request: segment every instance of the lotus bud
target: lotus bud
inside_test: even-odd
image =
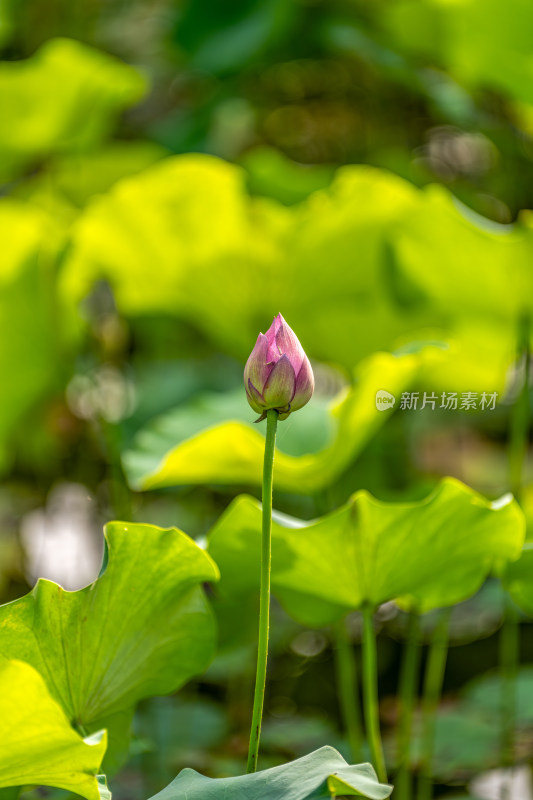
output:
[[[310,363],[298,339],[281,314],[277,314],[266,334],[260,333],[244,369],[244,382],[248,401],[253,410],[261,415],[257,421],[265,419],[268,409],[277,409],[280,421],[286,419],[290,413],[303,407],[310,399],[314,390],[314,377]]]

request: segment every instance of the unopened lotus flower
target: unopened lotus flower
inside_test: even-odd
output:
[[[261,415],[257,421],[264,419],[269,409],[277,409],[280,421],[286,419],[290,413],[303,407],[311,398],[314,388],[314,377],[310,363],[297,337],[279,313],[265,334],[260,333],[246,364],[244,372],[244,382],[248,401],[253,410]]]

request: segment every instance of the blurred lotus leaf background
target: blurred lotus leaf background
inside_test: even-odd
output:
[[[316,392],[308,407],[279,425],[273,505],[282,515],[275,524],[273,638],[264,732],[264,767],[273,767],[327,744],[351,758],[335,691],[335,623],[347,614],[349,638],[357,651],[362,633],[358,610],[367,599],[379,605],[381,725],[393,731],[401,644],[406,637],[405,609],[416,607],[431,630],[436,609],[453,604],[450,651],[438,721],[433,772],[440,795],[486,800],[484,776],[502,764],[496,735],[498,640],[507,590],[515,603],[522,635],[519,693],[531,686],[533,462],[528,439],[519,440],[531,408],[530,361],[533,304],[533,4],[528,0],[249,0],[0,0],[0,476],[0,601],[20,599],[40,576],[77,591],[98,578],[105,522],[124,519],[145,532],[175,526],[209,548],[195,582],[221,577],[208,591],[214,614],[187,584],[186,601],[206,627],[183,675],[148,664],[155,687],[168,694],[204,668],[215,649],[212,616],[218,623],[217,655],[208,670],[175,695],[151,700],[139,681],[121,707],[94,709],[84,737],[68,727],[62,687],[41,692],[39,673],[12,654],[0,668],[12,676],[14,705],[24,670],[38,700],[37,717],[49,713],[50,739],[69,746],[76,779],[44,794],[58,800],[75,790],[92,800],[107,790],[82,776],[97,767],[109,735],[107,762],[117,799],[147,800],[187,765],[217,779],[240,774],[252,686],[256,601],[253,588],[264,433],[246,402],[241,371],[259,333],[281,311],[314,364]],[[362,536],[358,527],[335,527],[336,515],[376,514],[375,527],[398,544],[383,563],[362,560],[362,585],[330,580],[338,560],[335,537]],[[441,505],[467,515],[479,538],[441,540]],[[515,746],[524,763],[533,757],[533,712],[520,703]],[[417,530],[384,520],[397,503],[412,503],[422,518]],[[526,549],[516,500],[494,509],[478,492],[493,500],[510,491],[517,493],[527,520]],[[155,553],[146,547],[147,576],[165,593]],[[321,530],[328,547],[302,545],[305,527]],[[429,538],[441,548],[441,561],[416,560]],[[43,753],[36,749],[34,768],[19,780],[38,784]],[[380,390],[394,397],[385,411],[375,400]],[[525,381],[523,416],[512,416]],[[0,763],[0,788],[14,779]],[[405,395],[417,396],[417,408],[401,403]]]

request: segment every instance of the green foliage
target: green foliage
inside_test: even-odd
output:
[[[432,773],[442,782],[455,783],[465,777],[476,775],[499,766],[500,730],[500,720],[505,679],[494,670],[479,676],[463,687],[458,697],[449,697],[448,702],[440,708],[436,721],[436,739]],[[522,746],[529,737],[533,724],[533,670],[530,664],[519,668],[514,686],[516,706],[515,733]],[[422,738],[420,729],[415,727],[411,757],[413,766],[417,764]]]
[[[425,190],[425,201],[404,223],[395,244],[398,258],[406,275],[435,306],[452,317],[472,316],[489,318],[494,323],[501,320],[513,323],[522,313],[531,308],[531,298],[533,294],[533,278],[528,267],[533,244],[531,233],[526,224],[500,225],[489,221],[461,206],[443,187],[433,186]],[[435,250],[446,269],[428,269],[428,261]]]
[[[0,766],[0,787],[15,787],[36,784],[62,788],[91,800],[104,800],[105,794],[100,794],[97,776],[106,748],[107,735],[104,730],[84,739],[73,730],[65,713],[53,698],[42,676],[27,663],[8,659],[0,661],[0,748],[2,755]]]
[[[442,2],[438,0],[401,0],[388,8],[385,19],[404,49],[417,51],[446,65],[455,77],[468,86],[498,89],[518,101],[533,104],[531,81],[533,74],[526,32],[533,24],[533,10],[527,0],[511,0],[510,4],[504,7],[496,0],[460,0],[456,2]]]
[[[529,216],[525,215],[514,225],[500,225],[485,219],[459,204],[452,195],[440,186],[432,186],[425,189],[424,200],[402,224],[393,243],[394,258],[401,273],[410,285],[416,286],[420,294],[439,316],[448,320],[446,327],[455,350],[454,356],[440,368],[440,383],[460,389],[474,391],[502,391],[507,367],[513,360],[516,344],[516,322],[524,313],[530,313],[533,282],[530,266],[533,249],[533,241]]]
[[[0,0],[0,46],[3,46],[6,41],[8,41],[13,33],[15,27],[14,18],[14,7],[15,5],[14,0]]]
[[[150,166],[168,154],[165,149],[149,142],[124,142],[118,143],[110,143],[89,152],[79,153],[61,153],[50,160],[48,173],[34,175],[17,188],[17,195],[42,207],[49,212],[55,205],[64,204],[68,209],[68,223],[72,222],[92,196],[106,192],[121,178],[134,174]]]
[[[277,149],[266,147],[260,147],[252,150],[244,154],[240,162],[245,168],[248,174],[248,186],[251,192],[266,197],[271,197],[288,205],[300,202],[308,197],[312,192],[322,189],[326,189],[331,182],[335,171],[331,165],[319,165],[311,166],[298,164],[285,157]]]
[[[181,531],[140,524],[114,522],[106,526],[109,562],[103,575],[90,586],[76,592],[67,592],[55,583],[41,579],[30,594],[0,608],[0,654],[32,664],[44,678],[53,697],[59,702],[73,725],[90,733],[105,727],[109,730],[111,751],[106,768],[115,766],[123,755],[133,708],[140,699],[156,694],[170,693],[207,667],[214,653],[214,628],[212,616],[200,583],[217,579],[217,570],[210,557]]]
[[[434,776],[445,782],[453,782],[458,776],[471,775],[498,765],[499,741],[499,725],[497,717],[493,718],[490,724],[477,716],[470,716],[465,707],[456,710],[443,709],[438,715],[436,723],[434,760],[432,770]],[[416,753],[416,741],[413,749]]]
[[[309,200],[291,208],[263,199],[252,200],[245,191],[244,173],[234,166],[206,156],[190,155],[170,159],[116,185],[108,195],[92,202],[74,234],[74,247],[65,276],[65,292],[76,299],[84,295],[97,277],[106,277],[114,289],[119,309],[128,316],[156,312],[176,314],[193,321],[218,345],[241,357],[248,356],[246,342],[255,340],[258,328],[279,312],[279,275],[283,275],[283,311],[311,356],[328,359],[334,351],[338,360],[351,368],[361,356],[387,345],[413,325],[416,308],[403,309],[397,306],[392,291],[383,291],[385,246],[396,224],[415,209],[421,198],[413,187],[392,175],[365,167],[350,167],[340,171],[330,189],[312,194]],[[144,266],[148,263],[158,263],[158,281],[152,281]],[[227,286],[231,275],[231,289],[220,303],[221,287]],[[353,303],[363,298],[358,314],[353,315]],[[353,253],[357,253],[357,269],[353,262]],[[315,307],[311,320],[308,308]]]
[[[313,359],[333,365],[332,373],[317,364],[317,396],[305,412],[280,425],[274,486],[293,515],[309,515],[351,481],[413,498],[437,474],[477,475],[473,462],[504,492],[503,453],[508,413],[520,374],[516,354],[517,321],[533,313],[532,244],[531,139],[533,128],[532,6],[529,0],[432,0],[294,4],[273,0],[101,3],[54,0],[0,0],[0,106],[0,228],[3,244],[0,256],[0,468],[7,484],[0,497],[0,524],[11,539],[29,508],[38,508],[55,480],[69,474],[103,506],[129,504],[118,459],[122,446],[129,485],[140,490],[195,487],[136,496],[131,518],[191,520],[200,532],[214,519],[226,488],[260,485],[264,438],[233,379],[258,335],[281,310]],[[98,774],[106,745],[105,768],[116,769],[124,755],[135,705],[143,698],[173,691],[206,668],[214,651],[214,620],[200,584],[219,576],[213,560],[182,533],[129,522],[108,525],[109,567],[93,585],[73,594],[44,579],[26,596],[0,608],[0,687],[0,787],[37,783],[77,792],[92,800],[109,796]],[[273,589],[288,613],[307,626],[322,626],[359,607],[391,600],[420,612],[461,601],[496,570],[517,605],[533,616],[533,545],[522,548],[524,521],[515,502],[492,504],[452,479],[420,503],[382,503],[362,491],[337,510],[310,523],[278,514],[274,524]],[[233,651],[233,673],[222,659],[210,679],[228,702],[229,714],[218,705],[163,704],[148,734],[151,704],[141,707],[137,759],[158,755],[169,778],[191,742],[187,762],[212,775],[238,773],[245,702],[243,651]],[[367,767],[350,767],[330,749],[272,771],[215,781],[186,769],[161,797],[269,797],[273,775],[283,797],[390,796]],[[223,572],[217,607],[226,646],[248,628],[258,583],[260,506],[244,495],[230,506],[211,531],[210,550]],[[498,764],[500,684],[495,678],[438,718],[435,774],[446,779]],[[497,412],[466,417],[435,413],[435,440],[427,432],[428,415],[400,415],[372,442],[391,414],[374,406],[378,388],[399,395],[408,389],[501,392]],[[302,700],[283,678],[264,740],[274,757],[315,747],[298,731]],[[103,399],[86,415],[74,392],[101,372],[91,391],[131,396],[135,416],[102,424]],[[17,553],[9,552],[0,580],[4,600],[25,592]],[[518,722],[530,725],[529,674],[518,680]],[[352,386],[333,399],[327,379],[339,367],[355,378]],[[323,740],[340,740],[335,711],[321,719]],[[319,650],[304,644],[305,670],[312,673]],[[148,74],[155,90],[132,112],[147,88]],[[437,358],[427,342],[445,342]],[[283,646],[274,638],[273,664]],[[416,470],[420,485],[407,485]]]
[[[489,672],[469,683],[462,693],[462,704],[461,711],[464,716],[476,716],[495,727],[498,716],[501,711],[502,691],[502,677],[496,672]],[[516,698],[516,724],[525,728],[533,728],[533,666],[529,664],[520,667],[517,674],[515,686]]]
[[[98,278],[110,280],[120,311],[129,317],[163,312],[189,320],[221,348],[243,359],[248,355],[244,342],[255,340],[257,330],[279,311],[278,276],[283,274],[283,311],[311,356],[336,360],[350,368],[362,357],[375,350],[392,348],[397,341],[429,328],[456,342],[454,357],[429,373],[434,385],[457,390],[501,391],[514,351],[514,318],[526,308],[532,291],[529,267],[533,242],[527,217],[513,226],[498,226],[458,206],[448,191],[441,187],[420,191],[391,173],[360,166],[346,167],[338,171],[332,184],[290,208],[270,200],[249,197],[241,169],[208,156],[189,155],[166,160],[118,183],[108,194],[93,201],[76,227],[73,248],[63,279],[63,291],[68,302],[85,296]],[[148,263],[158,263],[158,281],[154,281],[144,267]],[[226,286],[231,273],[231,289],[220,303],[220,288]]]
[[[138,101],[146,90],[145,82],[138,72],[108,56],[73,40],[56,39],[48,41],[29,61],[1,62],[0,67],[0,103],[2,107],[3,123],[0,135],[0,176],[5,179],[52,153],[63,152],[81,152],[101,142],[108,134],[119,112]]]
[[[0,205],[0,230],[5,244],[0,255],[0,289],[2,300],[0,307],[0,337],[6,345],[0,349],[0,370],[3,375],[16,375],[17,379],[9,389],[0,394],[0,465],[6,457],[6,441],[17,423],[36,401],[47,395],[57,380],[59,343],[59,334],[54,295],[54,275],[53,260],[59,245],[58,233],[51,218],[45,213],[12,199],[4,199]]]
[[[526,542],[519,560],[507,566],[503,576],[503,581],[505,587],[519,607],[525,611],[529,616],[533,616],[533,544],[530,542]]]
[[[167,479],[169,485],[188,482],[187,469],[192,476],[197,463],[207,477],[206,482],[222,482],[232,483],[239,474],[246,476],[246,469],[253,470],[254,482],[261,482],[261,474],[252,458],[258,447],[247,453],[245,442],[252,431],[253,440],[259,441],[259,448],[264,446],[262,428],[253,424],[251,412],[244,391],[240,388],[234,391],[197,394],[189,401],[153,420],[135,436],[131,449],[124,453],[123,460],[131,485],[139,489],[154,479],[154,486]],[[278,458],[291,456],[294,463],[298,457],[318,452],[326,446],[334,436],[336,421],[330,409],[331,401],[314,397],[304,415],[293,415],[289,426],[280,426],[278,430]],[[199,439],[195,446],[201,451],[197,459],[187,458],[183,462],[180,449],[188,439]],[[219,453],[205,440],[213,435],[214,427],[222,429],[219,434],[229,446]],[[239,432],[240,456],[247,463],[240,466],[232,451],[235,447],[235,440],[230,438],[234,429]],[[213,459],[221,461],[223,466],[218,474],[211,463]],[[176,443],[169,453],[169,443]]]
[[[187,318],[197,315],[200,324],[205,316],[215,315],[210,324],[221,322],[221,336],[228,335],[222,320],[240,307],[249,311],[241,301],[252,293],[254,283],[251,278],[237,284],[235,293],[228,294],[223,307],[206,302],[206,291],[213,297],[227,281],[228,266],[243,271],[243,248],[249,246],[254,253],[272,247],[250,219],[243,188],[243,173],[235,167],[205,156],[190,155],[179,158],[171,158],[131,178],[120,181],[110,193],[92,202],[75,232],[75,248],[65,276],[67,295],[78,298],[85,295],[96,277],[106,277],[113,287],[119,307],[130,315],[158,311],[184,313]],[[146,263],[157,263],[157,281],[151,280],[146,270]]]
[[[176,32],[177,38],[181,48],[188,52],[191,62],[196,68],[210,72],[223,73],[240,69],[262,54],[274,40],[287,35],[289,24],[295,12],[281,0],[234,0],[230,8],[223,2],[212,2],[208,0],[189,0],[183,6]]]
[[[125,454],[124,463],[132,485],[136,488],[147,489],[200,483],[250,485],[261,485],[264,433],[254,422],[242,389],[238,395],[233,393],[227,396],[216,395],[187,407],[181,407],[152,423],[138,434],[131,451]],[[338,478],[387,419],[388,413],[377,410],[375,399],[376,387],[383,386],[398,397],[405,388],[411,384],[423,364],[432,361],[437,355],[433,348],[426,348],[419,353],[399,356],[379,352],[361,364],[356,374],[354,388],[342,392],[329,408],[313,398],[305,414],[293,415],[288,425],[280,423],[274,467],[274,481],[277,489],[302,493],[311,493],[328,486]],[[330,442],[317,441],[317,429],[329,434]]]
[[[418,503],[383,503],[365,492],[358,492],[340,509],[309,523],[278,515],[273,522],[272,543],[272,588],[288,612],[304,624],[322,626],[367,603],[373,606],[392,600],[422,612],[460,602],[474,593],[493,569],[519,556],[524,536],[524,518],[518,506],[510,497],[494,505],[456,480],[446,478],[429,497]],[[259,582],[261,506],[250,497],[242,496],[234,501],[211,530],[208,549],[221,569],[220,593],[243,596],[256,591]]]
[[[213,779],[207,778],[190,769],[186,769],[167,787],[155,796],[161,800],[222,800],[230,795],[233,800],[259,800],[264,797],[281,797],[285,800],[318,800],[337,797],[341,791],[343,796],[355,796],[378,800],[383,800],[391,795],[392,787],[380,784],[370,763],[350,767],[338,752],[328,746],[288,764],[251,774],[234,778]]]

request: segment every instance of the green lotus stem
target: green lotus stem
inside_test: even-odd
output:
[[[399,689],[399,702],[397,732],[397,763],[398,767],[394,782],[395,786],[395,797],[399,800],[411,800],[412,794],[412,778],[410,770],[410,747],[412,735],[412,725],[417,693],[421,650],[420,643],[420,618],[417,612],[410,611],[408,617],[407,634],[404,646]]]
[[[267,423],[263,473],[262,496],[262,524],[261,569],[259,627],[257,669],[247,767],[247,773],[255,772],[257,767],[266,680],[268,652],[270,601],[271,547],[273,468],[278,412],[274,409],[269,409],[266,414]]]
[[[370,604],[365,603],[362,608],[363,623],[363,699],[367,739],[370,747],[371,758],[379,779],[383,783],[387,783],[387,776],[379,723],[378,692],[377,665],[377,654],[376,639],[373,621],[373,610]]]
[[[499,655],[501,679],[501,743],[500,758],[503,765],[512,766],[514,762],[516,715],[516,679],[520,656],[520,632],[518,611],[508,595],[505,600],[503,625],[501,629]],[[531,370],[530,341],[530,318],[526,316],[518,322],[517,339],[517,362],[523,361],[523,378],[519,393],[511,411],[508,449],[510,486],[513,493],[519,502],[522,493],[524,465],[528,446],[531,414],[530,409],[529,386]],[[510,787],[504,787],[503,798],[510,792]]]
[[[125,478],[121,460],[121,453],[123,449],[122,435],[119,427],[108,422],[100,417],[99,424],[103,440],[102,444],[107,462],[109,466],[109,481],[111,506],[115,519],[128,520],[132,519],[131,495]]]
[[[524,463],[527,453],[531,417],[529,395],[529,385],[531,370],[531,357],[529,348],[530,330],[530,322],[528,316],[519,321],[517,336],[517,359],[519,363],[523,360],[523,378],[519,393],[511,410],[508,451],[510,483],[511,489],[515,497],[519,500],[522,492]]]
[[[348,635],[346,618],[338,621],[333,627],[335,646],[335,659],[337,690],[340,708],[345,730],[347,734],[351,753],[354,763],[360,763],[363,759],[363,736],[358,686],[357,666],[354,649]]]
[[[518,669],[520,650],[520,642],[519,613],[510,597],[506,595],[505,602],[505,616],[499,640],[500,648],[499,654],[501,675],[501,756],[503,765],[510,766],[514,765],[514,739],[516,724],[517,701],[516,692],[516,681]]]
[[[432,634],[430,644],[423,691],[422,714],[422,739],[420,759],[420,776],[418,789],[417,800],[431,800],[433,793],[432,766],[434,749],[437,713],[443,684],[448,650],[449,625],[451,614],[451,609],[446,609],[441,612],[440,618]]]

